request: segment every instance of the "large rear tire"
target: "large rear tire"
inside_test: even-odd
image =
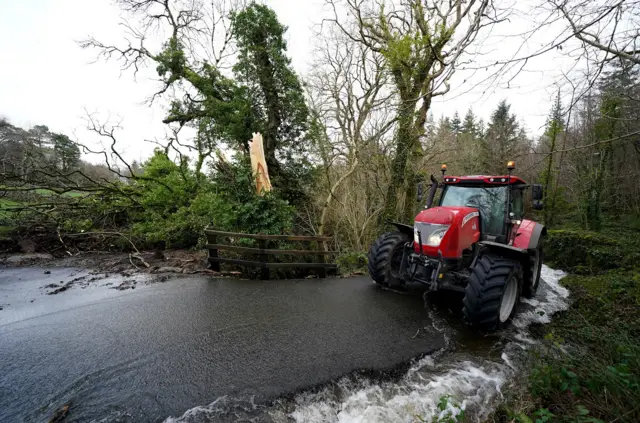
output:
[[[507,325],[515,313],[520,296],[522,281],[522,267],[520,262],[490,254],[485,254],[478,258],[472,272],[465,290],[465,295],[463,301],[463,314],[467,323],[476,328],[489,331],[497,330]]]
[[[397,288],[404,286],[405,282],[400,276],[399,273],[406,243],[410,242],[410,238],[407,234],[400,232],[391,232],[381,235],[371,246],[368,253],[368,266],[369,272],[373,280],[379,285]]]

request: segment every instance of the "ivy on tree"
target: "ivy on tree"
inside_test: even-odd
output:
[[[302,181],[307,174],[308,164],[304,155],[307,145],[304,135],[308,130],[309,113],[306,105],[302,86],[286,54],[287,46],[284,36],[287,28],[280,23],[274,11],[265,5],[254,3],[232,16],[238,50],[238,59],[233,69],[237,82],[243,86],[247,101],[251,106],[246,110],[250,115],[245,119],[252,124],[250,130],[263,133],[265,156],[271,178],[278,189],[284,190],[284,197],[297,204],[304,198]]]

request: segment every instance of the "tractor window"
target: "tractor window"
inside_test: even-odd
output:
[[[482,231],[487,235],[501,235],[504,227],[504,215],[506,190],[506,186],[484,187],[469,187],[452,185],[448,185],[442,195],[441,206],[464,206],[478,208],[482,222]]]
[[[510,212],[514,213],[513,219],[520,220],[524,217],[524,213],[523,190],[518,188],[515,189],[512,189],[511,193],[510,202]]]

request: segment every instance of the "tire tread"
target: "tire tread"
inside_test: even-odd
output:
[[[498,329],[500,325],[499,316],[500,300],[509,277],[514,271],[518,273],[518,283],[522,281],[522,268],[518,261],[489,254],[485,254],[477,259],[475,266],[471,270],[471,275],[467,284],[463,301],[463,314],[466,321],[472,326],[484,330],[492,331]]]

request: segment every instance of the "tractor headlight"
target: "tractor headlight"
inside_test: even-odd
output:
[[[414,243],[419,244],[421,238],[423,245],[428,246],[436,247],[440,245],[442,239],[450,227],[450,225],[435,224],[416,222],[414,229]],[[420,231],[420,238],[418,235],[418,231]]]
[[[443,238],[448,230],[450,226],[448,225],[441,225],[444,226],[436,230],[430,234],[425,243],[426,246],[430,246],[435,247],[439,246]]]

